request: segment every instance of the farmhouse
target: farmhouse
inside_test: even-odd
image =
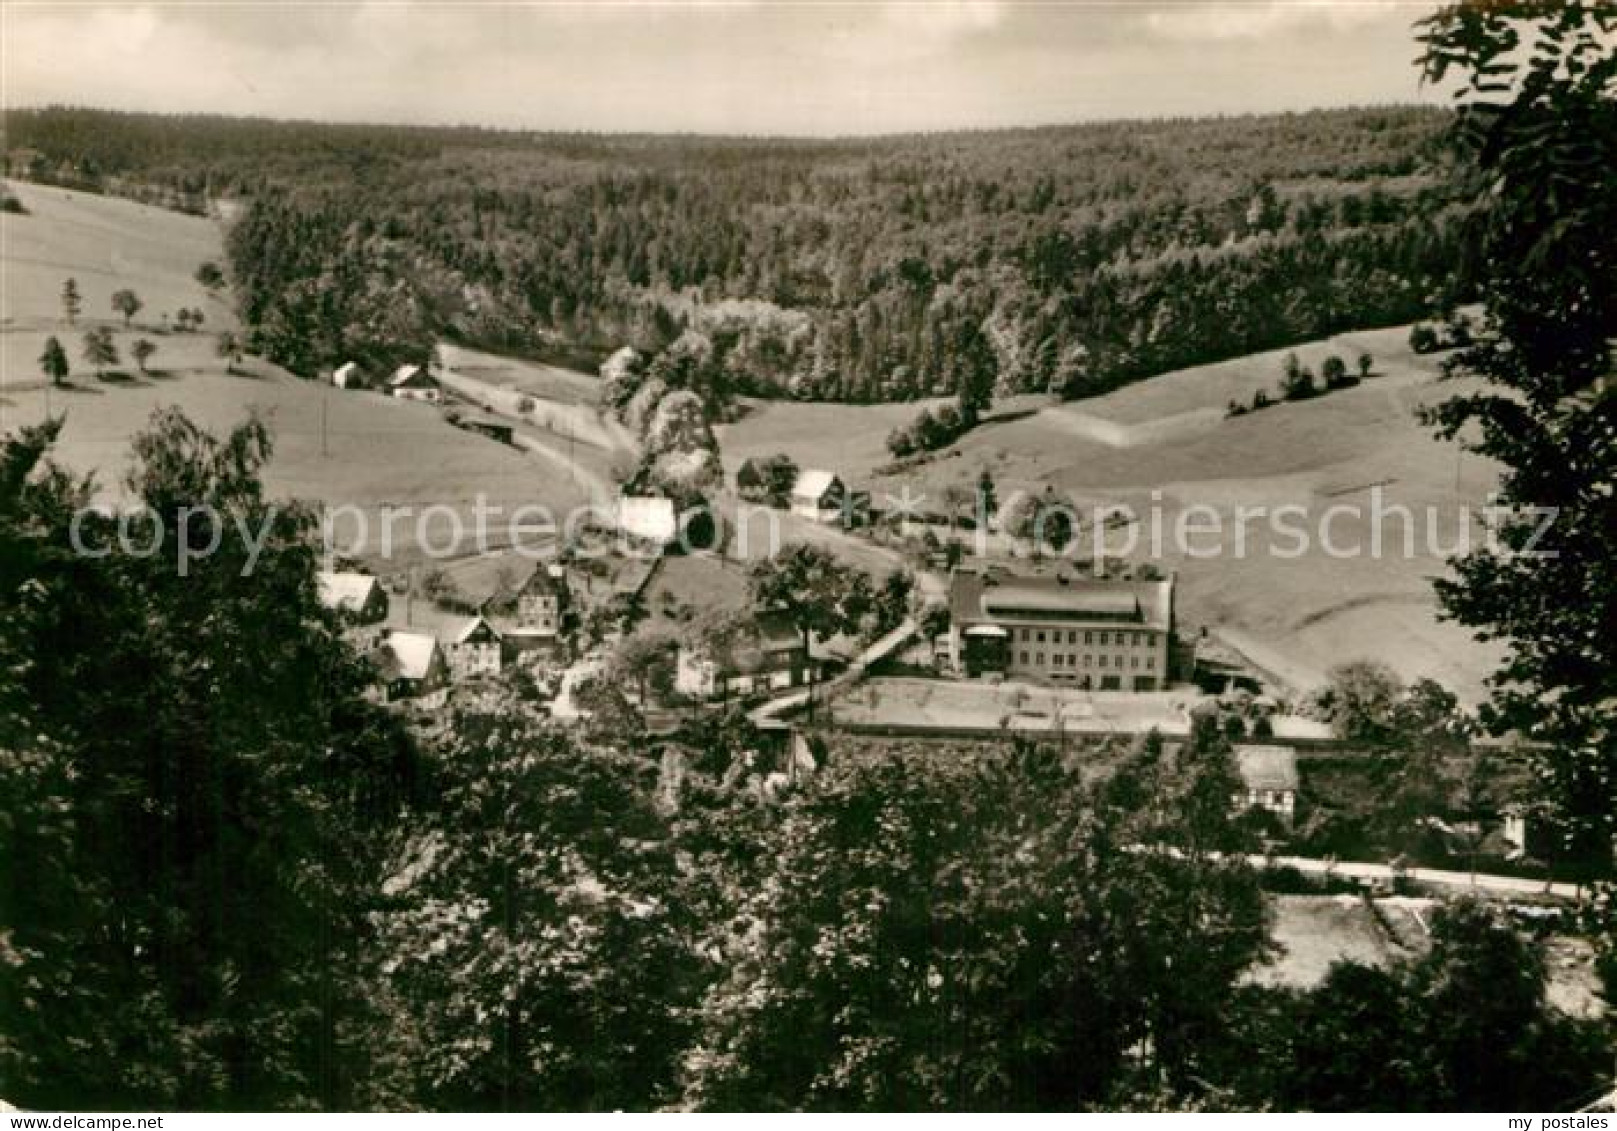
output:
[[[983,572],[957,571],[951,579],[950,603],[949,664],[968,678],[994,675],[1036,679],[1100,690],[1155,691],[1167,686],[1174,621],[1174,580],[1134,581],[1087,578],[1067,574],[1018,576],[997,568]]]
[[[401,631],[390,631],[383,637],[372,658],[376,666],[385,701],[389,702],[426,695],[444,684],[447,671],[444,655],[435,637],[429,634]]]
[[[399,367],[388,381],[388,392],[396,398],[434,403],[442,403],[443,395],[440,383],[421,365],[407,364]]]
[[[323,606],[337,612],[353,624],[372,624],[386,617],[389,606],[388,596],[375,576],[355,572],[321,571],[317,576],[320,600]]]
[[[667,498],[649,496],[619,495],[616,508],[616,525],[627,534],[659,546],[668,546],[677,541],[679,534],[679,516],[674,501]]]
[[[846,485],[834,472],[818,469],[805,469],[799,475],[790,494],[790,509],[792,513],[821,522],[836,522],[843,518],[847,492]]]
[[[786,689],[808,681],[811,662],[807,641],[788,617],[776,611],[759,615],[732,638],[722,641],[696,641],[680,645],[675,678],[676,689],[682,694],[701,700],[731,695],[746,696],[760,691]]]
[[[505,655],[512,657],[531,652],[556,652],[565,641],[565,631],[571,603],[564,568],[556,564],[535,564],[529,574],[518,583],[498,590],[483,603],[480,616],[503,641]]]
[[[349,361],[334,370],[331,377],[332,386],[345,389],[362,389],[367,387],[367,381],[364,373],[356,362]]]
[[[444,645],[448,666],[454,678],[461,679],[484,674],[499,674],[503,665],[503,637],[486,619],[480,615],[472,618],[456,631]]]
[[[1273,814],[1288,828],[1294,817],[1299,780],[1295,752],[1287,746],[1237,744],[1233,750],[1244,790],[1233,798],[1235,808],[1242,810],[1257,808]]]

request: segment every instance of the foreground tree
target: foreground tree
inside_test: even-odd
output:
[[[1470,161],[1470,173],[1492,187],[1482,229],[1484,323],[1475,343],[1456,356],[1454,367],[1484,376],[1495,388],[1450,399],[1427,415],[1440,434],[1503,464],[1499,542],[1452,561],[1455,576],[1436,583],[1448,615],[1509,646],[1509,658],[1494,677],[1491,722],[1496,730],[1518,729],[1547,745],[1538,763],[1544,792],[1562,820],[1566,855],[1584,861],[1609,860],[1617,816],[1617,509],[1617,401],[1604,388],[1612,369],[1611,343],[1617,333],[1617,192],[1617,9],[1607,0],[1516,0],[1489,4],[1450,4],[1422,22],[1424,76],[1435,83],[1458,76],[1456,143]],[[1539,537],[1540,519],[1554,516]]]
[[[441,803],[414,830],[397,859],[389,890],[397,905],[382,920],[381,945],[392,993],[408,1023],[408,1093],[452,1110],[643,1109],[668,1100],[676,1054],[684,1043],[686,1022],[680,999],[693,1000],[695,959],[683,949],[681,919],[669,896],[677,887],[673,856],[650,798],[654,772],[648,762],[577,742],[514,709],[454,718],[440,742]]]
[[[1245,866],[1207,853],[1195,797],[1205,779],[1193,758],[1156,770],[1165,757],[1158,742],[1129,761],[1134,787],[1093,793],[1054,749],[1027,746],[1008,753],[838,758],[790,803],[764,854],[766,876],[746,890],[733,923],[721,931],[724,974],[703,1005],[700,1034],[686,1063],[686,1102],[721,1109],[1050,1109],[1101,1103],[1143,1077],[1176,1089],[1194,1087],[1199,1043],[1222,1030],[1221,1013],[1235,978],[1263,947],[1263,900]],[[1228,791],[1217,809],[1227,827]]]
[[[258,475],[270,448],[263,427],[251,422],[220,441],[167,409],[136,439],[129,494],[152,509],[131,530],[131,545],[156,547],[150,556],[120,550],[114,520],[94,516],[80,523],[80,544],[103,557],[72,551],[70,520],[92,491],[44,462],[59,423],[0,441],[0,829],[0,930],[7,969],[0,981],[0,1071],[9,1101],[34,1108],[299,1108],[361,1104],[375,1030],[362,978],[368,912],[376,905],[382,837],[410,796],[414,776],[409,751],[387,716],[361,699],[369,676],[318,602],[312,515],[264,501]],[[180,526],[181,508],[205,506],[218,520]],[[182,545],[194,552],[182,576],[175,563]],[[240,522],[255,533],[256,555],[239,534]]]
[[[131,352],[141,372],[144,373],[148,371],[147,366],[150,359],[157,351],[157,346],[149,340],[143,338],[136,341],[131,347]]]

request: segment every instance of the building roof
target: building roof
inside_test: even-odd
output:
[[[380,581],[371,575],[354,572],[321,571],[317,575],[320,602],[327,608],[356,613],[363,611],[374,594],[380,590]]]
[[[457,645],[462,645],[468,643],[478,633],[479,629],[487,630],[497,641],[501,635],[494,625],[482,616],[478,615],[468,619],[464,625],[454,635],[451,642]]]
[[[1247,789],[1270,791],[1297,791],[1299,782],[1295,753],[1292,747],[1272,745],[1255,745],[1239,744],[1233,747],[1238,771]]]
[[[352,361],[349,361],[336,368],[333,374],[334,378],[340,379],[346,376],[356,374],[360,371],[358,364]]]
[[[406,364],[398,367],[388,381],[390,387],[401,387],[411,385],[437,385],[436,380],[419,365],[411,364]]]
[[[986,572],[959,570],[951,577],[950,606],[952,622],[964,629],[980,624],[1024,619],[1077,624],[1089,622],[1101,625],[1124,623],[1166,631],[1172,627],[1174,579],[1156,581],[1122,580],[1075,576],[1069,573],[1016,575],[998,568]]]
[[[792,488],[791,497],[795,500],[801,501],[818,502],[834,485],[841,487],[841,482],[834,472],[821,469],[804,469],[799,474]]]
[[[790,665],[806,648],[803,635],[787,615],[776,610],[757,615],[730,641],[722,656],[721,665],[726,672],[745,673],[779,669]]]
[[[665,544],[675,541],[679,532],[677,511],[673,499],[651,496],[621,495],[617,502],[617,524],[628,533],[648,541]]]
[[[413,632],[393,631],[384,636],[380,650],[384,665],[391,660],[391,667],[384,666],[383,671],[388,678],[402,678],[414,680],[424,680],[430,674],[434,657],[438,649],[437,640],[431,635]]]

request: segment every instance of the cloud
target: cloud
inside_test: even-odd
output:
[[[1392,3],[1019,3],[997,0],[643,4],[257,3],[110,5],[13,4],[0,0],[0,104],[66,103],[128,109],[561,129],[833,134],[1043,123],[1087,118],[1244,111],[1416,98],[1408,9]]]
[[[1220,2],[1184,4],[1154,9],[1139,16],[1149,33],[1168,40],[1201,43],[1266,39],[1306,29],[1345,31],[1394,18],[1404,18],[1411,5],[1397,0],[1269,0],[1265,2]]]

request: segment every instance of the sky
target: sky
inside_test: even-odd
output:
[[[485,3],[180,1],[115,4],[0,0],[0,106],[58,105],[347,121],[477,125],[548,130],[848,135],[1433,101],[1419,86],[1411,24],[1434,6],[1434,0],[905,0],[850,2]]]

